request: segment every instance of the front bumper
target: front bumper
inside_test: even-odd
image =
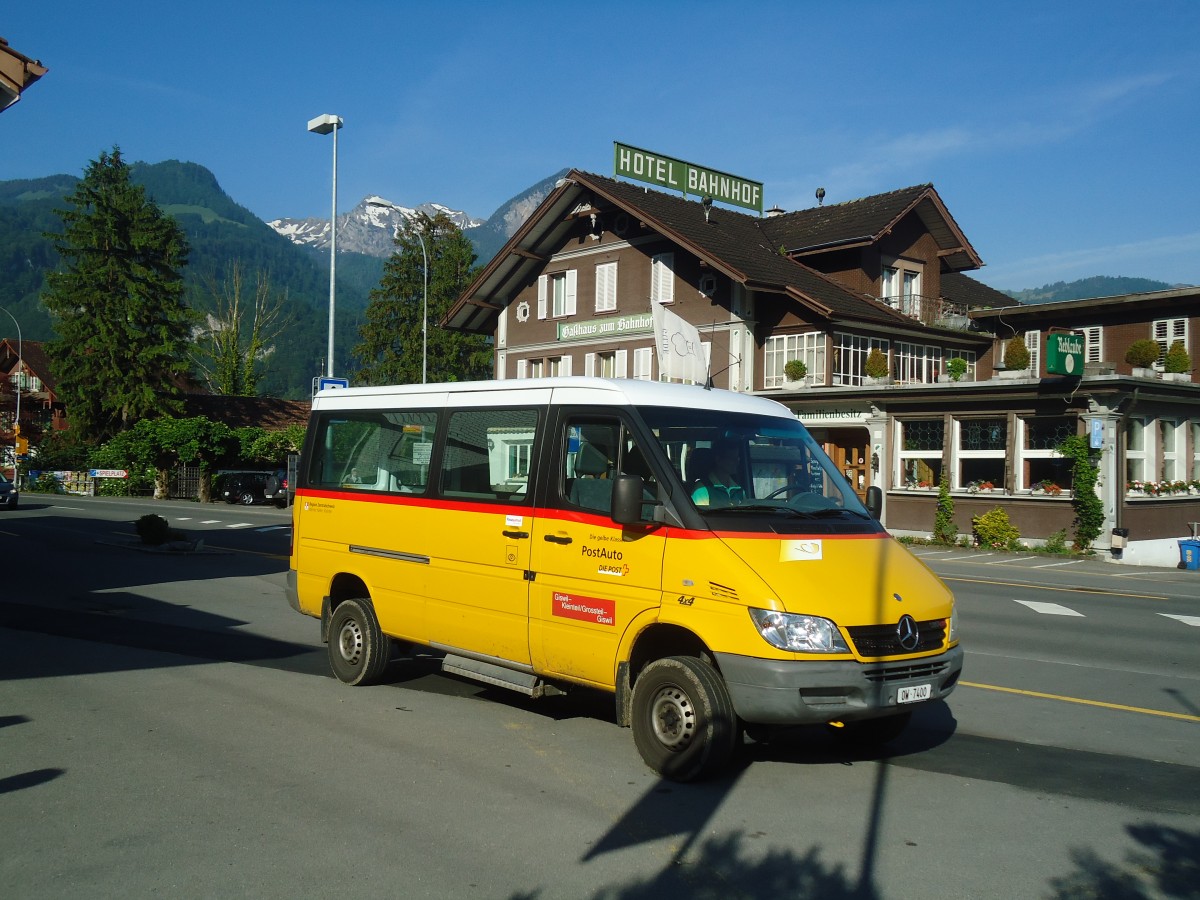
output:
[[[852,660],[824,661],[774,660],[719,653],[715,655],[738,715],[747,723],[781,725],[819,724],[834,721],[852,721],[894,715],[946,697],[957,683],[963,666],[963,650],[959,645],[937,656],[888,662],[862,663]],[[931,695],[927,701],[897,704],[898,689],[931,684]]]

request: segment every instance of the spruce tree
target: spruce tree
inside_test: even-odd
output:
[[[393,384],[420,383],[422,370],[422,316],[424,305],[424,260],[418,234],[423,237],[428,256],[429,276],[428,288],[427,379],[430,383],[489,378],[492,372],[491,346],[486,336],[465,334],[442,329],[438,323],[471,280],[474,273],[474,252],[470,241],[445,213],[432,217],[420,213],[396,238],[397,249],[386,263],[380,285],[370,293],[364,324],[359,329],[361,341],[353,350],[362,367],[354,379],[361,384]]]
[[[52,316],[58,338],[46,346],[72,428],[93,441],[102,442],[144,418],[176,414],[182,410],[181,397],[188,370],[190,313],[185,304],[181,270],[186,265],[188,249],[182,228],[146,197],[144,189],[131,183],[129,168],[116,147],[90,163],[74,192],[65,198],[70,208],[57,211],[65,227],[61,234],[49,234],[63,262],[60,270],[47,274],[48,287],[41,298]]]

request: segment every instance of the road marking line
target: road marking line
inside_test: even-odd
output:
[[[1191,616],[1174,614],[1158,613],[1161,616],[1168,618],[1177,620],[1189,626],[1200,627],[1200,616]]]
[[[176,521],[184,522],[193,520],[192,519],[192,517],[175,517]]]
[[[231,529],[236,529],[249,527],[253,527],[253,523],[245,522],[240,523],[236,523],[230,524],[224,527]]]
[[[1029,567],[1031,568],[1038,569],[1042,568],[1055,567],[1079,564],[1080,560],[1073,560],[1071,561],[1039,564],[1039,565]]]
[[[1045,591],[1079,593],[1164,601],[1171,598],[1161,595],[1138,594],[1112,591],[1095,588],[1079,587],[1060,587],[1041,585],[1035,585],[1039,591]],[[1010,582],[952,576],[942,576],[942,581],[985,584],[996,586],[1030,588],[1030,583]]]
[[[221,520],[203,520],[198,524],[206,525],[219,524]]]
[[[1016,602],[1040,614],[1081,617],[1085,617],[1083,614],[1064,606],[1054,603],[1036,601],[1014,600]]]
[[[959,682],[962,686],[1031,697],[1092,706],[1119,711],[1124,711],[1164,717],[1200,723],[1200,716],[1157,710],[1052,694],[978,683],[966,682]]]
[[[256,529],[256,533],[263,533],[286,529],[292,527],[287,525],[277,525],[273,526],[267,526]]]

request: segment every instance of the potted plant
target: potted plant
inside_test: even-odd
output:
[[[967,361],[961,357],[953,357],[946,361],[945,370],[951,382],[959,382],[965,375],[968,369]]]
[[[1153,340],[1146,338],[1132,342],[1125,354],[1125,361],[1131,366],[1133,375],[1139,377],[1154,377],[1155,373],[1151,367],[1157,361],[1160,354],[1159,345]]]
[[[1183,341],[1175,341],[1171,345],[1163,359],[1163,379],[1170,381],[1191,381],[1191,360]]]
[[[808,372],[806,363],[798,359],[792,359],[785,362],[784,369],[785,382],[792,383],[801,383],[805,382]]]
[[[1022,335],[1017,335],[1008,341],[1004,351],[1003,360],[1005,371],[1000,373],[1001,377],[1008,378],[1028,377],[1031,358],[1030,352]]]
[[[873,347],[869,353],[864,364],[864,373],[870,383],[879,384],[888,382],[890,371],[887,356],[877,347]]]

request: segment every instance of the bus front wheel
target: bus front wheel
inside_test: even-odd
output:
[[[379,680],[390,659],[390,640],[382,633],[369,599],[350,599],[342,602],[335,608],[330,621],[328,652],[333,673],[341,681],[350,685],[370,684]]]
[[[711,665],[695,657],[677,656],[657,660],[645,666],[632,687],[631,722],[635,744],[647,765],[664,778],[681,782],[692,781],[713,775],[725,767],[733,756],[740,736],[737,719],[728,691],[721,677]]]

